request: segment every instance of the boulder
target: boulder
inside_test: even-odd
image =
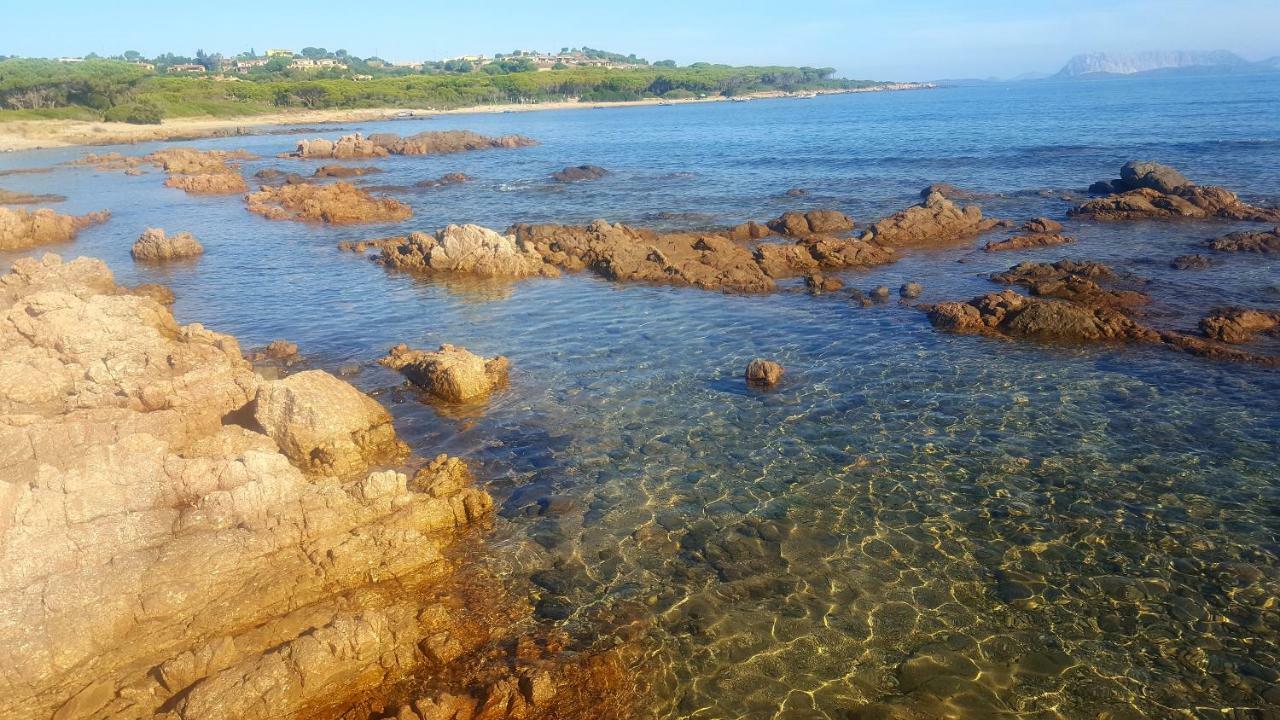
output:
[[[783,365],[773,361],[758,358],[753,360],[748,364],[745,374],[745,378],[748,385],[767,387],[775,386],[781,379],[784,373]]]
[[[128,293],[148,298],[162,305],[168,306],[174,304],[176,297],[175,293],[168,287],[162,284],[146,283],[142,283],[126,289]]]
[[[104,222],[110,218],[110,213],[106,210],[78,216],[60,214],[50,209],[38,209],[33,211],[0,207],[0,250],[24,249],[41,245],[68,242],[86,227]]]
[[[379,362],[402,373],[413,383],[444,402],[461,403],[485,397],[508,380],[509,362],[503,355],[485,359],[460,347],[444,344],[435,352],[409,349],[406,345],[397,345]]]
[[[199,256],[204,252],[204,248],[190,232],[180,232],[170,236],[161,228],[147,228],[131,248],[131,255],[135,261],[146,262],[162,262]]]
[[[1174,191],[1194,184],[1181,173],[1172,167],[1149,161],[1131,161],[1123,165],[1120,172],[1121,186],[1129,189],[1148,188],[1163,193],[1170,193]]]
[[[1121,178],[1107,183],[1094,183],[1089,192],[1108,196],[1088,201],[1068,211],[1068,215],[1102,221],[1126,221],[1152,219],[1202,219],[1211,218],[1265,222],[1280,222],[1280,209],[1256,207],[1243,202],[1232,192],[1220,187],[1198,187],[1173,168],[1156,163],[1131,161],[1121,168]],[[1114,194],[1104,193],[1108,186]]]
[[[1186,270],[1207,269],[1213,265],[1213,261],[1207,255],[1198,254],[1187,254],[1175,257],[1171,262],[1171,267],[1177,270]]]
[[[762,239],[773,234],[772,230],[767,225],[752,221],[748,221],[732,227],[725,231],[726,235],[730,240],[737,241],[748,241]]]
[[[1131,288],[1120,288],[1103,287],[1103,283],[1114,285],[1126,280],[1107,265],[1091,261],[1062,260],[1054,263],[1023,262],[1003,272],[993,274],[991,278],[994,282],[1026,286],[1033,295],[1065,299],[1088,305],[1130,309],[1139,307],[1149,301],[1146,295]],[[1127,277],[1127,285],[1140,285],[1141,281]]]
[[[813,210],[811,211],[791,211],[784,214],[768,223],[768,227],[778,233],[794,237],[803,237],[816,234],[823,234],[848,231],[854,228],[854,221],[844,214],[833,210]]]
[[[890,296],[890,291],[888,287],[881,285],[882,286],[877,286],[870,291],[869,296],[876,302],[887,302]]]
[[[1199,328],[1206,337],[1222,342],[1237,344],[1250,342],[1258,333],[1274,333],[1280,326],[1280,311],[1272,311],[1247,308],[1226,308],[1215,310],[1212,314],[1200,320]]]
[[[807,195],[808,191],[802,188],[791,188],[786,191],[785,194],[788,197],[803,197]]]
[[[347,383],[323,371],[312,370],[294,374],[285,379],[261,384],[253,403],[253,418],[291,461],[308,472],[341,476],[362,472],[372,464],[395,459],[404,448],[396,439],[390,416],[382,406]]]
[[[559,274],[555,267],[545,262],[541,255],[528,243],[518,242],[513,235],[502,235],[490,229],[475,225],[450,225],[432,234],[416,232],[407,236],[377,241],[383,251],[374,259],[388,267],[428,273],[463,275],[491,278],[521,278],[541,275],[554,276]]]
[[[254,362],[278,362],[286,365],[291,365],[301,360],[297,344],[289,341],[279,339],[274,340],[264,347],[249,353],[247,358]]]
[[[565,183],[600,179],[609,174],[609,171],[597,166],[591,165],[581,165],[577,166],[567,167],[552,174],[552,179],[558,182]]]
[[[999,221],[984,218],[980,208],[975,205],[960,207],[940,193],[934,191],[921,203],[899,212],[874,224],[863,239],[880,246],[897,248],[906,247],[945,246],[970,239],[997,226]]]
[[[906,282],[899,289],[899,295],[904,299],[917,299],[923,292],[923,287],[920,283],[914,282]]]
[[[921,190],[919,196],[922,201],[927,201],[929,197],[935,193],[939,194],[948,199],[955,201],[975,201],[1001,197],[996,194],[979,192],[960,188],[952,184],[943,182],[930,185]]]
[[[844,288],[844,283],[838,278],[829,276],[825,276],[820,273],[815,272],[810,274],[805,277],[805,283],[809,293],[815,295],[839,291]]]

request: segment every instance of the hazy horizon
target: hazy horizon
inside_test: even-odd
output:
[[[350,10],[288,0],[269,5],[234,1],[221,4],[216,15],[191,18],[153,1],[125,0],[110,7],[82,0],[53,4],[28,4],[10,9],[1,54],[45,57],[117,54],[134,49],[148,56],[164,53],[194,54],[197,49],[232,54],[252,49],[322,47],[395,61],[421,60],[524,49],[547,51],[580,45],[641,56],[653,61],[829,66],[850,79],[921,80],[1054,73],[1073,55],[1091,52],[1194,51],[1227,50],[1256,61],[1280,54],[1273,28],[1280,27],[1280,3],[1251,0],[1227,0],[1210,9],[1199,3],[1142,1],[1125,4],[1085,0],[1066,8],[1036,8],[1005,0],[984,0],[963,4],[934,0],[884,8],[872,3],[819,0],[806,6],[804,16],[783,11],[775,4],[716,0],[689,7],[662,0],[635,7],[611,7],[606,11],[584,0],[566,0],[553,7],[496,2],[482,18],[459,6],[425,7],[395,0],[353,20]]]

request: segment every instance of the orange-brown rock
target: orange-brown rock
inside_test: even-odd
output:
[[[374,259],[387,267],[418,272],[461,275],[490,278],[521,278],[535,276],[557,276],[559,272],[556,267],[546,262],[530,243],[475,225],[451,225],[433,234],[416,232],[407,236],[374,241],[382,250]],[[349,249],[362,250],[350,244]]]
[[[1200,320],[1199,328],[1206,337],[1226,343],[1239,344],[1250,342],[1259,333],[1274,333],[1280,326],[1280,311],[1273,311],[1245,308],[1224,308],[1215,310],[1212,314]]]
[[[339,224],[400,221],[412,217],[412,210],[406,205],[394,199],[377,197],[344,181],[328,185],[286,185],[273,188],[264,186],[259,191],[246,196],[247,209],[270,219],[312,221]]]
[[[400,372],[413,383],[445,402],[462,403],[489,395],[492,391],[506,383],[509,371],[509,360],[503,356],[483,358],[460,347],[444,344],[436,351],[414,350],[403,344],[392,348],[389,354],[378,362]]]
[[[769,222],[768,227],[775,232],[792,237],[804,237],[816,234],[828,234],[852,230],[855,224],[847,215],[833,210],[812,210],[810,211],[790,211]]]
[[[1280,226],[1271,230],[1260,231],[1256,232],[1246,231],[1235,232],[1207,241],[1206,246],[1213,250],[1220,252],[1280,253]]]
[[[67,242],[73,239],[83,228],[104,222],[110,218],[110,213],[106,210],[78,216],[60,214],[50,209],[38,209],[33,211],[0,207],[0,250],[24,249],[41,245]]]
[[[1064,299],[1090,305],[1133,309],[1148,302],[1147,296],[1134,290],[1104,288],[1099,282],[1115,283],[1123,279],[1109,267],[1103,264],[1091,261],[1062,260],[1054,263],[1023,262],[1006,271],[990,276],[993,281],[1004,284],[1017,284],[1027,287],[1034,296]],[[1130,284],[1137,284],[1137,280],[1129,279]]]
[[[967,302],[946,302],[933,305],[928,311],[930,321],[938,328],[962,333],[1009,336],[1072,342],[1122,341],[1138,340],[1155,342],[1159,339],[1158,333],[1140,325],[1119,311],[1104,307],[1091,307],[1066,300],[1031,298],[1009,290],[977,297]]]
[[[163,229],[147,228],[131,248],[131,255],[135,261],[162,262],[170,260],[194,257],[203,254],[204,248],[190,232],[181,232],[168,236]]]
[[[896,248],[912,247],[945,246],[971,239],[999,225],[999,221],[983,217],[981,209],[975,205],[961,207],[937,192],[933,192],[922,202],[881,220],[873,225],[862,238],[877,245]]]
[[[780,279],[822,270],[836,270],[876,266],[893,262],[897,257],[893,249],[872,244],[860,239],[825,236],[811,236],[790,244],[776,243],[762,243],[755,248],[755,256],[762,269],[772,278]]]
[[[384,157],[389,154],[385,148],[363,137],[359,132],[351,135],[343,136],[336,141],[324,139],[303,140],[299,142],[295,152],[286,156],[308,159],[362,159]]]
[[[66,200],[65,196],[50,194],[37,195],[28,193],[11,191],[0,189],[0,205],[33,204],[37,204],[61,202]]]
[[[370,166],[359,167],[355,166],[335,165],[323,165],[314,172],[314,177],[327,178],[340,178],[357,177],[384,172],[381,168]]]
[[[815,295],[830,293],[838,291],[844,288],[844,283],[838,278],[830,276],[826,276],[816,271],[805,276],[805,284],[809,293]]]
[[[983,249],[988,252],[1015,250],[1070,244],[1076,242],[1075,238],[1067,236],[1061,234],[1062,224],[1048,218],[1041,217],[1029,221],[1022,226],[1022,233],[1000,241],[988,242]]]
[[[0,716],[79,719],[163,717],[172,720],[332,718],[418,673],[429,673],[445,693],[465,696],[474,686],[447,684],[453,676],[488,666],[478,650],[503,628],[475,614],[487,595],[465,596],[450,583],[457,566],[445,553],[464,527],[482,521],[493,505],[456,460],[440,456],[416,475],[367,467],[402,452],[385,409],[353,387],[317,370],[270,383],[255,376],[234,339],[194,324],[181,327],[160,303],[117,286],[103,263],[86,259],[65,263],[52,256],[20,260],[0,281],[0,474],[0,662]],[[552,678],[562,678],[550,653],[545,660]],[[536,696],[549,703],[546,683],[530,675],[541,687]]]
[[[162,305],[168,306],[173,304],[176,300],[176,296],[172,289],[165,285],[152,283],[144,283],[123,289],[128,294],[133,294],[148,298]]]
[[[510,149],[538,145],[535,140],[519,135],[509,135],[497,137],[489,137],[467,130],[451,130],[447,131],[428,131],[405,137],[392,134],[374,134],[369,139],[392,154],[403,155],[436,155],[488,149]]]
[[[253,154],[241,150],[233,151],[222,151],[214,150],[204,151],[187,148],[168,148],[150,154],[143,159],[164,170],[169,176],[165,182],[165,186],[184,190],[192,194],[232,194],[244,192],[249,188],[234,161],[256,158]]]
[[[725,231],[726,236],[731,240],[738,241],[748,241],[762,239],[773,235],[773,231],[766,225],[753,221],[748,221],[732,227]]]
[[[750,385],[769,387],[777,384],[781,379],[784,373],[784,369],[782,365],[774,361],[758,358],[751,361],[746,368],[745,375],[746,382]]]
[[[533,249],[548,263],[568,271],[589,269],[610,280],[629,282],[651,282],[675,285],[688,285],[706,289],[748,292],[763,292],[775,289],[775,283],[756,260],[751,250],[717,233],[661,233],[598,220],[586,226],[542,225],[516,225],[508,231],[520,242]]]
[[[1068,215],[1102,221],[1124,221],[1154,219],[1222,219],[1267,222],[1280,222],[1280,209],[1257,207],[1240,201],[1235,193],[1220,187],[1187,185],[1164,192],[1146,186],[1115,195],[1091,200],[1068,211]]]

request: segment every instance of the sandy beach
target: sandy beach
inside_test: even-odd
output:
[[[259,134],[262,127],[313,124],[335,124],[459,114],[522,112],[725,102],[735,100],[727,97],[710,97],[673,100],[650,99],[604,103],[589,103],[564,101],[473,106],[441,110],[396,108],[338,109],[296,111],[225,118],[196,117],[168,119],[157,125],[134,125],[112,122],[69,120],[37,120],[0,123],[0,153],[59,147],[126,144],[158,141]],[[902,83],[863,89],[821,91],[815,94],[839,94],[927,89],[934,86],[926,83]],[[744,96],[739,99],[801,98],[806,96],[773,91]]]

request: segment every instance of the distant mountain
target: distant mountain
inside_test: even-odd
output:
[[[1103,74],[1118,75],[1130,75],[1155,71],[1166,71],[1175,69],[1212,67],[1227,70],[1239,70],[1264,63],[1252,63],[1231,52],[1222,50],[1206,52],[1182,51],[1158,52],[1146,52],[1129,54],[1111,53],[1092,53],[1078,55],[1070,59],[1067,63],[1054,77],[1061,79]]]

